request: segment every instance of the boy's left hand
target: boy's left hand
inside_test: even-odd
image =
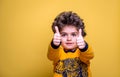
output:
[[[79,29],[79,34],[77,40],[77,44],[79,49],[83,49],[85,46],[86,45],[84,39],[82,35],[82,29]]]

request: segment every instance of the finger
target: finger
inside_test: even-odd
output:
[[[80,27],[79,32],[79,36],[82,36],[82,29]]]
[[[55,26],[55,29],[56,33],[60,34],[59,30],[57,26]]]
[[[55,35],[54,39],[56,40],[60,40],[62,39],[58,36],[57,38]]]
[[[60,44],[60,40],[56,40],[58,39],[54,40],[53,39],[53,43],[57,46]]]

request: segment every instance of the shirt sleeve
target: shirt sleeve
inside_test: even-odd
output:
[[[87,45],[87,48],[84,52],[80,50],[80,57],[81,61],[82,61],[87,64],[89,64],[91,59],[95,56],[94,55],[92,47],[89,45]]]
[[[54,47],[52,43],[52,41],[48,48],[48,51],[47,56],[49,60],[54,61],[59,60],[60,52],[60,46],[56,47],[56,45],[54,49]]]

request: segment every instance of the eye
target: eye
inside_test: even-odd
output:
[[[76,33],[72,33],[73,38],[74,37],[78,35]]]
[[[61,36],[64,37],[68,35],[66,33],[62,33]]]

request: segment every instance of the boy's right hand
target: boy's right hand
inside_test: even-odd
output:
[[[57,46],[59,46],[61,41],[61,38],[59,30],[57,26],[55,26],[55,31],[56,31],[53,38],[53,44]]]

